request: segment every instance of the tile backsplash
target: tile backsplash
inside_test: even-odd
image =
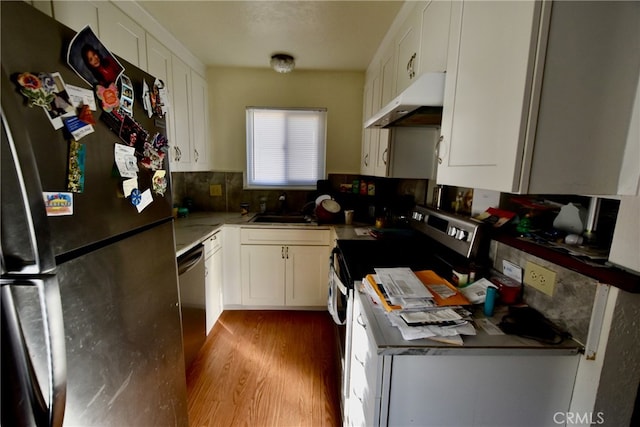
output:
[[[243,172],[173,172],[172,178],[173,203],[183,207],[188,203],[186,199],[191,199],[192,211],[208,211],[229,212],[240,211],[240,203],[250,203],[249,212],[258,212],[261,198],[266,199],[266,211],[276,211],[280,209],[278,198],[283,190],[249,190],[243,189]],[[300,210],[310,199],[314,192],[301,190],[286,190],[287,209],[292,211]],[[222,196],[210,196],[210,185],[220,185],[222,190]]]
[[[496,241],[492,241],[490,251],[494,268],[502,273],[502,261],[507,260],[513,262],[524,269],[526,262],[530,261],[556,272],[556,281],[553,296],[549,296],[524,284],[523,300],[530,306],[538,310],[558,326],[572,334],[573,338],[583,344],[586,342],[594,299],[598,281],[588,277]]]
[[[372,210],[377,213],[386,208],[393,214],[401,214],[415,203],[424,204],[427,198],[428,181],[417,179],[394,179],[345,174],[330,174],[327,180],[321,181],[317,190],[286,190],[287,208],[288,212],[301,211],[310,202],[315,201],[318,195],[327,193],[332,195],[341,205],[343,209],[356,209],[356,220],[366,221],[375,219],[370,214]],[[173,204],[180,206],[191,204],[191,211],[213,211],[230,212],[239,211],[241,203],[246,202],[250,204],[249,211],[258,213],[261,199],[266,200],[266,211],[278,211],[281,207],[278,197],[284,190],[248,190],[243,188],[243,172],[175,172],[171,174],[172,180]],[[355,179],[374,184],[375,192],[373,196],[357,194],[340,190],[342,184],[352,184]],[[210,185],[220,185],[223,193],[219,196],[210,196]]]

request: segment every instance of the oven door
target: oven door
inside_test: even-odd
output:
[[[344,257],[341,250],[337,246],[332,252],[329,261],[329,284],[328,309],[336,325],[336,330],[338,353],[339,360],[341,368],[341,401],[340,401],[343,419],[347,419],[346,409],[347,409],[346,403],[348,398],[350,369],[351,335],[351,327],[353,315],[353,284],[350,279],[346,269]]]

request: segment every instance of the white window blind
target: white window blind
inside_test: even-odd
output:
[[[250,188],[282,187],[315,188],[318,179],[325,179],[326,139],[326,109],[283,109],[247,107],[246,112],[247,144],[247,169],[245,187]]]

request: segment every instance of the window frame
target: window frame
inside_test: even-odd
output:
[[[298,190],[315,190],[317,185],[317,180],[326,179],[327,174],[326,161],[327,137],[327,108],[317,107],[266,107],[248,106],[245,110],[245,119],[246,135],[245,146],[246,150],[245,167],[243,175],[243,189],[275,189]],[[289,183],[288,179],[286,183],[280,184],[259,184],[254,181],[250,171],[253,166],[252,159],[254,159],[252,153],[254,143],[253,134],[253,115],[255,111],[268,111],[271,110],[285,113],[298,111],[320,113],[323,120],[319,127],[321,134],[317,143],[316,149],[318,150],[319,160],[318,176],[314,182],[302,185]]]

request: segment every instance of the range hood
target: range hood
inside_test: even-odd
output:
[[[365,122],[364,128],[382,128],[402,126],[429,126],[440,125],[444,93],[445,73],[426,73],[421,76],[399,95]]]

